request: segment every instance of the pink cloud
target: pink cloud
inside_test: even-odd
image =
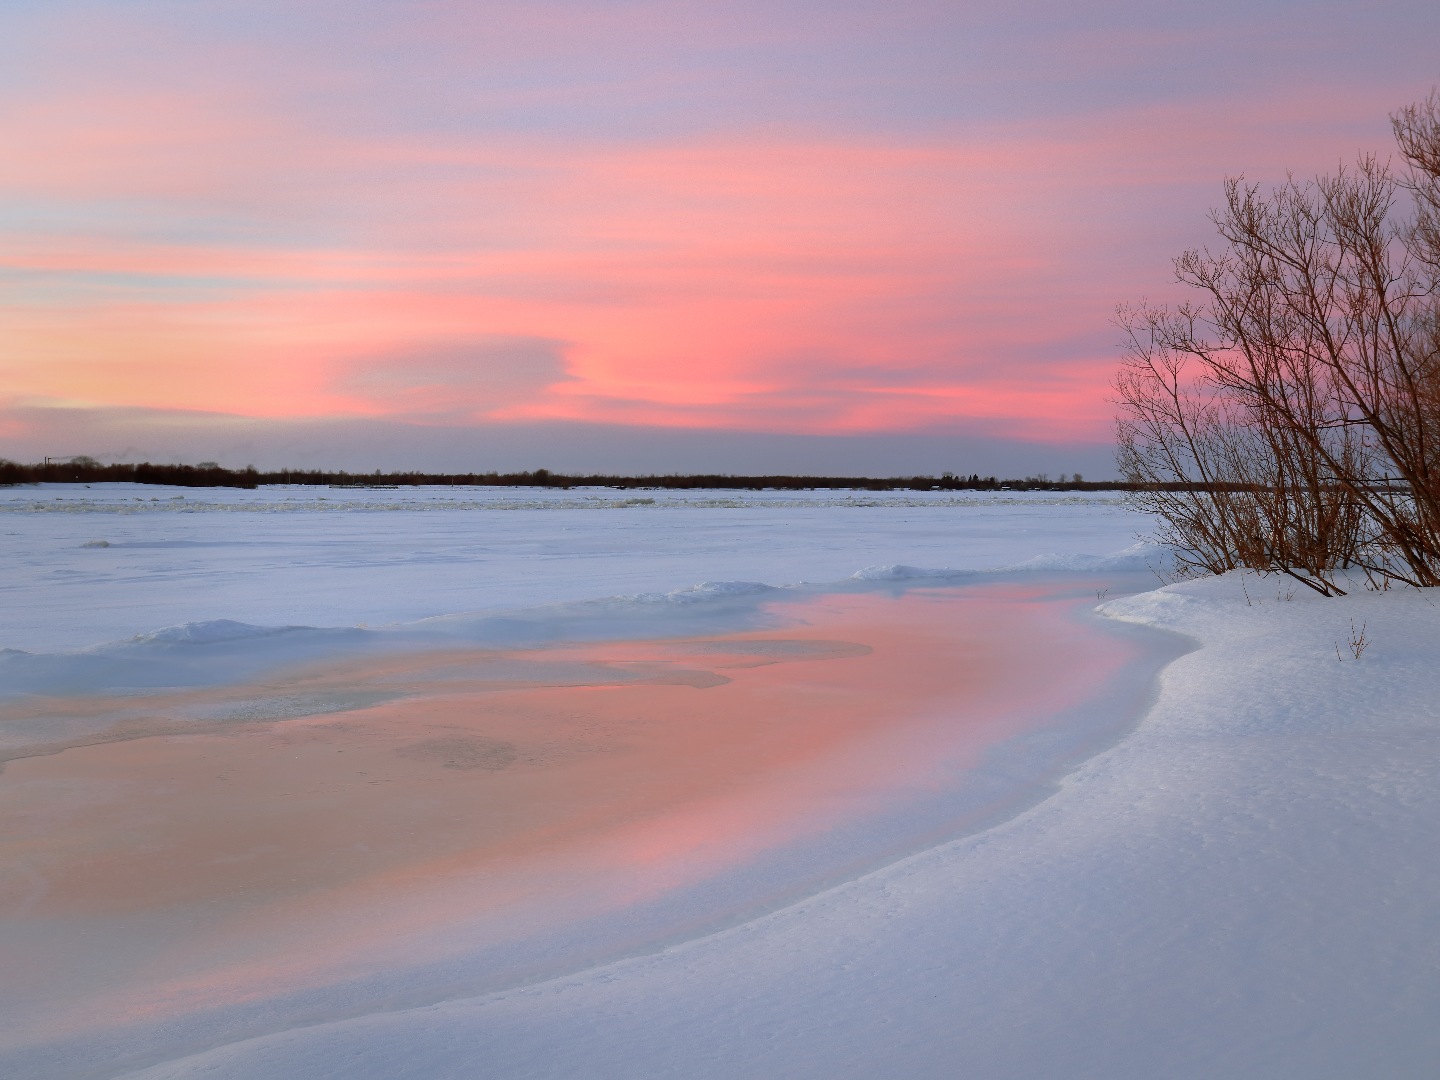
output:
[[[228,411],[255,416],[406,415],[463,407],[476,415],[821,433],[992,427],[1036,438],[1109,438],[1106,386],[1112,361],[1096,351],[1112,306],[1167,278],[1166,255],[1207,235],[1201,201],[1227,170],[1279,175],[1283,164],[1322,169],[1353,148],[1303,121],[1317,106],[1301,96],[1236,113],[1201,104],[1121,109],[1086,121],[1013,124],[976,132],[889,139],[773,133],[681,137],[663,142],[417,135],[378,138],[319,133],[221,82],[210,98],[80,93],[0,108],[0,140],[27,150],[0,161],[0,198],[62,206],[64,226],[33,226],[4,236],[0,263],[21,286],[0,308],[1,369],[13,393],[103,405]],[[456,342],[566,342],[539,378],[523,356],[483,348],[457,361]],[[1384,103],[1336,104],[1340,124],[1383,123]]]

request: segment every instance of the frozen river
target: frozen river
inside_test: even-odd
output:
[[[1366,591],[1327,600],[1253,573],[1159,587],[1160,552],[1136,540],[1147,526],[1110,495],[285,489],[182,491],[118,486],[7,489],[0,502],[0,1074],[25,1080],[395,1080],[942,1078],[1428,1078],[1439,1055],[1440,965],[1432,899],[1440,894],[1436,608],[1428,590]],[[1343,644],[1367,634],[1363,659]]]
[[[28,976],[0,987],[9,1075],[97,1076],[280,1028],[515,988],[714,932],[1017,812],[1051,790],[1062,772],[1133,725],[1162,655],[1133,630],[1083,614],[1124,576],[1027,577],[1023,580],[855,582],[840,591],[794,590],[762,594],[743,620],[759,629],[725,631],[736,609],[712,611],[718,633],[502,649],[397,638],[269,666],[257,677],[211,686],[18,698],[0,707],[5,773],[0,784],[0,818],[13,826],[0,851],[8,918],[0,928],[0,952]],[[226,649],[233,640],[184,644],[183,649]]]
[[[1123,628],[1084,616],[1102,591],[1148,588],[1141,555],[1105,556],[1133,543],[1136,522],[1110,497],[800,493],[276,489],[186,492],[119,486],[11,489],[0,503],[0,532],[16,574],[7,577],[0,705],[0,817],[13,823],[4,853],[4,952],[27,976],[0,986],[11,1072],[97,1076],[280,1026],[521,985],[741,921],[1034,802],[1063,768],[1133,723],[1160,656]],[[977,572],[1014,563],[1031,567],[1008,575]]]
[[[459,612],[491,611],[635,593],[662,593],[704,582],[744,580],[777,585],[838,581],[871,564],[906,564],[925,568],[987,569],[1053,553],[1105,555],[1132,545],[1147,523],[1122,509],[1117,495],[788,492],[622,492],[594,490],[422,488],[389,490],[290,488],[180,490],[133,485],[49,486],[0,489],[0,561],[10,569],[0,581],[0,649],[74,650],[196,620],[228,619],[259,625],[372,626]]]

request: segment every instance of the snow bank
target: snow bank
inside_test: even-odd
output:
[[[1104,614],[1185,635],[1201,645],[1164,670],[1153,707],[1132,735],[1075,770],[1046,802],[983,833],[945,844],[745,925],[656,953],[504,993],[270,1034],[133,1074],[137,1080],[364,1077],[620,1078],[891,1077],[1296,1078],[1429,1078],[1440,1055],[1440,940],[1433,931],[1440,862],[1432,855],[1440,820],[1440,725],[1434,657],[1440,653],[1440,614],[1428,593],[1405,591],[1323,600],[1273,579],[1234,575],[1107,602]]]
[[[1161,577],[1173,570],[1174,560],[1169,549],[1148,541],[1141,541],[1120,551],[1105,555],[1081,553],[1048,553],[986,571],[993,574],[1038,573],[1129,573],[1148,571]],[[925,580],[953,580],[976,576],[976,570],[920,567],[899,564],[865,567],[853,575],[853,580],[905,582]]]
[[[1129,573],[1146,571],[1162,579],[1173,571],[1174,557],[1170,549],[1149,541],[1140,541],[1120,551],[1105,555],[1078,553],[1049,553],[1008,565],[1005,570],[1013,572],[1021,571],[1067,573]]]
[[[1104,603],[1098,610],[1109,617],[1184,634],[1205,643],[1203,659],[1175,664],[1163,674],[1164,689],[1195,704],[1185,716],[1186,731],[1193,735],[1323,736],[1329,733],[1428,731],[1435,724],[1440,698],[1440,598],[1430,590],[1398,589],[1378,593],[1367,589],[1361,577],[1348,582],[1348,596],[1328,599],[1289,579],[1246,572],[1177,584]],[[1160,730],[1158,719],[1152,718],[1146,730]]]
[[[207,644],[268,637],[289,631],[296,631],[311,628],[291,627],[262,627],[226,619],[218,619],[188,623],[163,628],[132,638],[134,644]]]

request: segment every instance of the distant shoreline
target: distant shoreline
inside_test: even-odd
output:
[[[624,475],[555,473],[545,469],[521,472],[439,473],[412,471],[353,473],[347,471],[289,469],[260,471],[253,468],[229,469],[214,465],[128,463],[108,465],[84,458],[29,465],[0,460],[0,488],[39,483],[133,483],[187,487],[225,487],[251,489],[270,485],[370,488],[429,486],[654,489],[810,490],[819,489],[946,491],[998,491],[1002,490],[1097,491],[1132,490],[1137,486],[1119,480],[1085,481],[1076,473],[1070,478],[1052,479],[1044,474],[1015,479],[959,475],[889,477],[785,475],[675,474]]]

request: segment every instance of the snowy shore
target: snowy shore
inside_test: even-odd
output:
[[[1280,1078],[1429,1077],[1440,1054],[1440,945],[1433,933],[1440,879],[1433,838],[1440,827],[1439,599],[1411,589],[1324,599],[1279,579],[1243,574],[1158,588],[1142,548],[1117,556],[1141,525],[1117,506],[1014,499],[997,506],[666,507],[391,510],[380,520],[368,510],[126,515],[19,510],[3,524],[35,575],[8,584],[12,601],[59,595],[48,613],[5,615],[15,672],[46,663],[73,675],[127,617],[127,635],[178,622],[181,629],[101,647],[101,655],[160,657],[172,677],[175,659],[202,651],[232,657],[276,638],[214,621],[225,616],[269,623],[274,594],[308,571],[318,595],[370,579],[371,615],[390,622],[440,614],[444,582],[465,579],[457,594],[490,596],[489,614],[428,625],[460,638],[517,630],[493,613],[524,594],[535,604],[520,630],[623,638],[614,621],[680,633],[747,629],[781,586],[809,578],[861,591],[953,585],[990,566],[1029,567],[980,578],[1013,583],[1043,572],[1093,573],[1095,595],[1122,578],[1135,594],[1086,601],[1114,626],[1131,623],[1190,643],[1161,673],[1134,729],[1072,769],[1032,807],[738,925],[557,977],[421,1007],[367,1005],[329,1023],[279,1015],[248,1037],[134,1072],[88,1061],[84,1075],[144,1078],[592,1078],[911,1077]],[[635,589],[617,608],[573,604],[585,575]],[[676,592],[674,574],[704,563],[708,579],[769,583]],[[361,598],[347,592],[345,619],[305,619],[320,633],[363,618]],[[41,1056],[26,1056],[27,1077],[79,1075]],[[1064,665],[1041,650],[1033,654],[1033,682]],[[108,598],[96,620],[81,615],[85,596]],[[109,548],[87,548],[101,519]],[[427,544],[434,559],[403,558]]]
[[[1440,737],[1434,661],[1440,646],[1435,600],[1415,591],[1322,600],[1238,576],[1175,586],[1105,604],[1105,614],[1187,634],[1201,645],[1166,668],[1154,704],[1135,733],[1074,771],[1052,798],[998,827],[933,849],[740,927],[661,952],[510,992],[271,1035],[135,1074],[137,1079],[288,1077],[771,1077],[1065,1077],[1414,1078],[1429,1077],[1440,1054],[1440,942],[1434,931],[1440,872],[1433,845],[1440,819]],[[1370,643],[1358,660],[1347,650],[1352,618]]]

